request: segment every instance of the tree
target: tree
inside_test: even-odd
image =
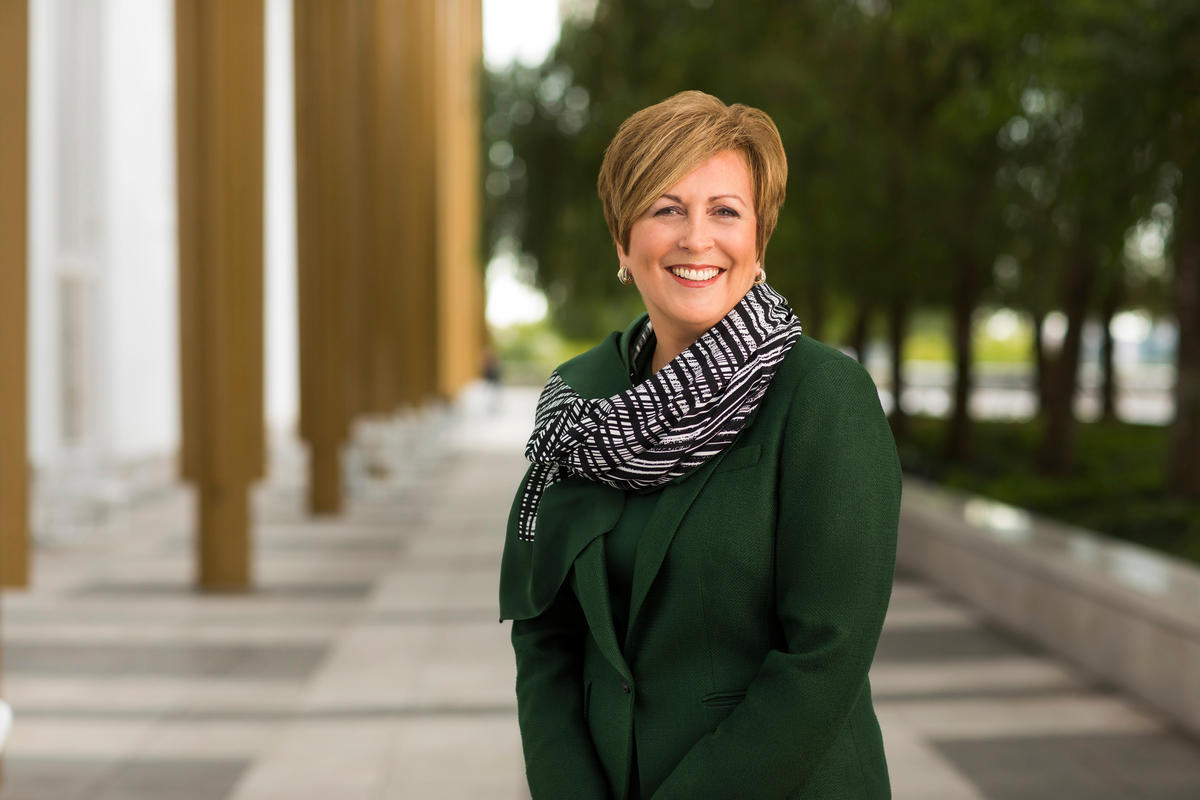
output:
[[[1156,118],[1166,123],[1161,127],[1161,142],[1170,167],[1169,191],[1174,211],[1171,240],[1174,272],[1174,307],[1179,333],[1174,394],[1176,410],[1169,437],[1167,473],[1168,491],[1183,497],[1200,497],[1200,4],[1183,0],[1168,2],[1155,3],[1159,10],[1153,82],[1148,88],[1156,101]]]
[[[1071,468],[1074,455],[1074,408],[1083,324],[1096,303],[1097,288],[1120,279],[1121,253],[1125,231],[1149,210],[1144,188],[1153,181],[1153,161],[1144,157],[1147,109],[1143,95],[1135,90],[1147,73],[1148,33],[1139,14],[1129,14],[1129,3],[1112,0],[1078,0],[1074,3],[1056,4],[1046,16],[1032,62],[1035,68],[1024,88],[1025,161],[1016,169],[1017,181],[1025,184],[1032,214],[1045,214],[1050,227],[1033,236],[1059,256],[1061,266],[1053,279],[1057,303],[1067,318],[1066,333],[1056,353],[1040,352],[1040,411],[1044,422],[1037,466],[1046,473],[1063,473]]]
[[[1064,0],[1060,2],[969,0],[951,6],[932,0],[766,0],[752,4],[717,0],[704,9],[671,0],[597,0],[594,19],[570,21],[547,64],[492,77],[487,124],[493,175],[488,178],[495,240],[519,241],[563,331],[589,339],[624,324],[639,307],[636,294],[613,279],[617,262],[594,189],[603,149],[625,116],[682,89],[695,88],[767,109],[779,125],[790,162],[788,198],[766,257],[770,280],[796,307],[807,334],[834,339],[847,332],[861,358],[871,316],[887,315],[893,358],[894,430],[903,435],[903,347],[911,314],[931,306],[951,311],[955,357],[955,399],[945,447],[948,457],[963,458],[970,452],[973,316],[989,295],[1022,303],[1034,319],[1039,411],[1043,424],[1040,466],[1049,473],[1072,466],[1075,397],[1083,323],[1098,311],[1106,323],[1135,288],[1123,249],[1128,230],[1168,208],[1174,308],[1181,330],[1170,470],[1176,492],[1200,493],[1200,29],[1197,0]],[[1069,321],[1060,347],[1050,348],[1041,340],[1042,318],[1058,308]],[[992,281],[997,262],[1011,272],[1004,287]]]

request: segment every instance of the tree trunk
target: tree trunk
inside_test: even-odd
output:
[[[953,394],[953,405],[945,445],[945,454],[948,460],[962,462],[969,458],[971,446],[971,422],[969,406],[970,395],[973,384],[972,323],[973,314],[977,304],[980,283],[978,266],[972,257],[962,261],[957,277],[953,298],[953,342],[955,357],[955,374]]]
[[[808,317],[804,320],[803,329],[805,334],[815,339],[820,339],[825,315],[825,293],[823,277],[820,269],[814,269],[809,272],[809,277],[806,302],[808,309]]]
[[[891,379],[893,395],[893,409],[889,418],[894,438],[898,440],[902,439],[907,431],[907,415],[903,409],[900,400],[904,390],[903,369],[903,347],[908,325],[908,302],[906,297],[896,297],[892,302],[889,311],[889,327],[891,354]]]
[[[1200,202],[1189,210],[1181,207],[1178,219],[1181,227],[1188,225],[1187,232],[1181,231],[1175,259],[1175,307],[1178,327],[1177,376],[1174,392],[1175,416],[1169,432],[1167,475],[1167,492],[1180,497],[1200,498],[1200,227],[1194,227],[1200,220]],[[1192,212],[1185,217],[1184,210]]]
[[[1033,333],[1033,340],[1032,345],[1034,364],[1033,386],[1031,388],[1035,398],[1034,417],[1039,417],[1045,413],[1046,404],[1047,384],[1049,380],[1049,371],[1042,331],[1046,314],[1042,308],[1036,307],[1030,310],[1032,319]]]
[[[1115,275],[1111,278],[1103,299],[1101,313],[1102,335],[1102,348],[1101,421],[1112,422],[1117,420],[1116,407],[1117,384],[1115,370],[1114,340],[1111,331],[1112,321],[1119,308],[1122,297],[1122,278]]]
[[[865,363],[865,351],[869,326],[871,308],[869,303],[864,300],[860,300],[854,324],[851,330],[849,345],[855,352],[857,360],[861,363]]]
[[[1074,462],[1075,425],[1074,404],[1083,325],[1097,269],[1095,256],[1090,253],[1075,252],[1069,261],[1063,285],[1063,306],[1068,319],[1068,325],[1060,353],[1050,363],[1050,373],[1047,388],[1045,415],[1037,467],[1041,473],[1061,475],[1069,472]]]

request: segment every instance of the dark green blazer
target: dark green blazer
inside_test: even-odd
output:
[[[804,335],[789,352],[755,414],[729,449],[664,489],[638,546],[624,650],[619,646],[611,612],[603,538],[623,513],[623,492],[572,476],[543,493],[532,544],[515,539],[515,500],[501,564],[500,618],[513,620],[512,639],[517,665],[516,691],[527,776],[533,798],[786,798],[868,800],[890,797],[887,769],[867,678],[891,591],[901,486],[896,449],[871,377],[856,361]],[[584,397],[605,397],[631,387],[624,352],[636,324],[558,368],[563,379]],[[639,786],[629,787],[634,745]]]

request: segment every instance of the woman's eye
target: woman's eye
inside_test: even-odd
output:
[[[660,209],[655,212],[655,216],[662,216],[673,215],[681,212],[677,206],[668,206]]]
[[[736,210],[726,207],[720,207],[715,210],[715,213],[719,216],[726,216],[735,218],[740,216]]]

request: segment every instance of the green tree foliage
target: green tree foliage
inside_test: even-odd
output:
[[[1157,140],[1166,165],[1168,202],[1174,208],[1172,243],[1174,272],[1173,303],[1180,334],[1177,361],[1178,374],[1175,392],[1176,414],[1171,430],[1168,461],[1168,487],[1179,496],[1200,497],[1200,3],[1193,0],[1155,2],[1153,68],[1143,90],[1154,99],[1152,118],[1159,122]]]
[[[571,337],[594,337],[622,325],[640,306],[635,292],[614,280],[617,263],[594,186],[604,148],[621,121],[634,111],[686,88],[766,109],[778,124],[789,159],[788,198],[765,260],[772,284],[790,299],[810,335],[862,345],[871,316],[886,315],[894,352],[893,392],[904,389],[899,355],[910,315],[923,308],[950,310],[956,356],[955,409],[944,446],[951,460],[967,457],[971,440],[966,401],[971,385],[972,317],[980,303],[998,300],[1024,307],[1037,319],[1060,308],[1069,319],[1066,339],[1054,352],[1037,344],[1043,470],[1062,472],[1073,465],[1073,402],[1083,320],[1099,311],[1106,321],[1127,300],[1172,307],[1181,325],[1179,415],[1171,439],[1173,485],[1200,493],[1200,164],[1200,0],[966,0],[950,4],[929,0],[598,0],[594,19],[569,21],[546,64],[490,76],[486,128],[492,165],[488,214],[494,242],[517,243],[549,298],[557,326]],[[1124,256],[1130,229],[1149,222],[1170,231],[1171,297]],[[902,435],[902,413],[892,421]]]
[[[1110,306],[1124,278],[1123,244],[1127,229],[1148,213],[1155,169],[1146,152],[1148,118],[1145,95],[1137,90],[1147,76],[1148,30],[1140,24],[1137,3],[1111,0],[1084,0],[1050,7],[1030,46],[1030,71],[1022,83],[1022,110],[1006,129],[1012,157],[1007,175],[1027,194],[1024,232],[1038,242],[1040,275],[1029,276],[1036,302],[1053,304],[1067,316],[1067,332],[1056,354],[1042,354],[1044,428],[1038,461],[1044,472],[1067,472],[1074,463],[1074,403],[1084,321],[1102,299]],[[1049,270],[1042,267],[1045,258],[1052,259]]]

